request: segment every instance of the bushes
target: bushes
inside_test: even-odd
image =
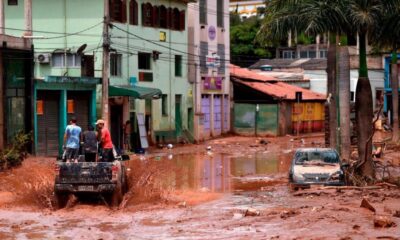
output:
[[[16,134],[10,145],[7,146],[4,150],[0,151],[0,171],[4,170],[21,165],[22,161],[26,158],[27,154],[27,144],[31,141],[30,136],[30,134],[25,134],[25,133],[21,131]]]

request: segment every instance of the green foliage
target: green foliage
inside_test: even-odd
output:
[[[27,145],[31,140],[31,136],[30,134],[26,134],[22,131],[17,133],[12,141],[13,142],[2,151],[0,151],[0,170],[5,170],[14,167],[19,166],[26,157],[27,155],[27,151],[26,147]]]
[[[262,21],[256,17],[252,17],[241,21],[238,14],[233,13],[231,16],[230,39],[231,39],[231,56],[240,55],[253,56],[261,58],[262,57],[270,57],[271,54],[265,46],[255,41],[258,32]]]

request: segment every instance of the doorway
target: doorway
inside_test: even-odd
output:
[[[123,148],[123,127],[122,123],[123,109],[123,105],[111,105],[110,108],[110,132],[113,144],[118,150]]]
[[[181,107],[181,95],[175,95],[175,124],[176,136],[178,137],[182,135],[182,124]]]
[[[37,118],[37,135],[38,139],[37,146],[37,155],[44,156],[57,156],[59,153],[59,116],[60,112],[59,109],[60,91],[50,91],[38,90],[37,93],[37,112],[36,110]]]

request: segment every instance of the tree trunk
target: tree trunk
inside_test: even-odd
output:
[[[338,81],[339,86],[340,116],[340,123],[341,157],[349,161],[351,152],[351,145],[350,138],[351,140],[350,117],[350,64],[348,47],[339,47],[339,66],[338,70],[339,82]]]
[[[332,148],[336,148],[336,135],[337,123],[337,119],[336,90],[336,44],[331,44],[328,51],[327,60],[327,92],[328,98],[330,95],[329,107],[328,105],[329,111],[329,146]]]
[[[372,159],[372,142],[366,146],[366,143],[372,134],[373,105],[372,100],[372,93],[370,83],[368,77],[368,73],[366,57],[366,34],[361,32],[359,40],[360,44],[359,63],[360,63],[359,70],[359,77],[356,89],[356,113],[357,131],[359,162],[361,164],[359,169],[359,173],[364,177],[375,178],[375,170],[373,166]]]
[[[398,91],[399,87],[398,75],[397,54],[395,51],[392,53],[391,74],[391,78],[392,98],[392,103],[393,109],[392,113],[393,119],[393,133],[392,140],[397,143],[399,140],[399,95]]]

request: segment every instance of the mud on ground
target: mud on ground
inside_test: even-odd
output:
[[[172,149],[151,149],[151,154],[144,156],[133,156],[129,165],[133,179],[152,179],[138,186],[123,208],[119,209],[110,209],[97,199],[76,199],[68,208],[56,211],[51,208],[53,172],[53,159],[28,158],[21,167],[5,173],[0,173],[0,239],[212,239],[400,239],[400,189],[389,186],[383,186],[377,189],[329,189],[317,187],[312,189],[295,192],[290,192],[287,187],[287,172],[293,152],[297,147],[322,145],[322,135],[311,136],[272,138],[228,137],[209,141],[199,145],[176,146]],[[374,208],[375,212],[360,206],[363,198]],[[374,226],[374,222],[389,224],[385,227]],[[386,156],[396,158],[397,151]],[[205,150],[211,145],[211,151]]]

